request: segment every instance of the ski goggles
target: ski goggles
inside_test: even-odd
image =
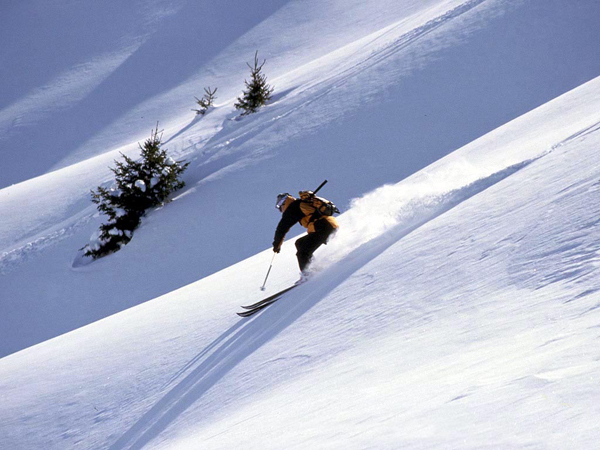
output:
[[[279,210],[281,210],[281,209],[284,204],[286,200],[289,195],[289,193],[282,193],[277,196],[276,208]]]

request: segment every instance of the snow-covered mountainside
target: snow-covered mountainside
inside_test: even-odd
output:
[[[258,448],[593,448],[600,435],[599,408],[600,266],[600,64],[597,2],[469,0],[288,1],[204,2],[155,0],[151,2],[39,2],[31,0],[3,7],[6,25],[2,30],[1,78],[0,124],[3,159],[0,184],[0,449]],[[126,248],[92,263],[83,264],[80,249],[101,223],[88,191],[113,179],[109,167],[120,151],[133,156],[158,120],[164,129],[165,146],[174,157],[191,162],[173,202],[148,214]],[[298,276],[293,242],[300,228],[290,235],[274,262],[265,293],[259,290],[273,254],[269,246],[280,214],[272,207],[276,193],[315,188],[324,178],[329,180],[322,193],[342,208],[336,238],[316,253],[313,278],[252,319],[239,319],[239,308],[294,283]],[[240,119],[233,107],[256,49],[275,92],[272,102],[258,113]],[[194,98],[208,85],[218,87],[217,107],[201,118],[193,117]]]

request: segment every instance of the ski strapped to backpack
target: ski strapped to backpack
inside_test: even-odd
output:
[[[328,180],[326,180],[314,191],[300,191],[299,194],[301,201],[300,207],[305,215],[312,215],[316,213],[317,216],[333,216],[333,214],[340,213],[339,209],[335,205],[334,203],[324,198],[316,196],[316,193],[326,184]]]
[[[300,209],[307,215],[316,214],[320,216],[331,216],[336,213],[340,212],[333,202],[321,197],[317,197],[312,191],[300,191],[299,194],[301,201]]]

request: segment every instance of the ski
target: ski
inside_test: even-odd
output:
[[[292,285],[292,286],[284,289],[260,301],[250,305],[246,306],[242,306],[242,308],[250,310],[257,308],[266,303],[268,303],[272,300],[282,295],[292,289],[298,286],[299,285]]]
[[[296,284],[291,286],[256,303],[251,305],[241,307],[247,310],[242,312],[236,313],[241,317],[249,317],[260,311],[273,303],[281,298],[285,293],[300,285]]]
[[[280,297],[276,297],[271,299],[267,302],[263,303],[259,306],[253,309],[248,309],[242,312],[238,312],[237,315],[241,317],[249,317],[255,314],[264,309],[281,298],[281,295]]]

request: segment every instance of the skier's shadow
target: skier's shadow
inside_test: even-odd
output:
[[[109,450],[140,449],[156,437],[206,393],[212,387],[241,362],[296,321],[353,273],[388,248],[390,238],[380,240],[376,240],[359,248],[346,257],[343,263],[332,270],[327,270],[317,279],[288,293],[278,302],[261,312],[257,317],[250,319],[241,319],[216,339],[178,371],[164,386],[165,388],[171,385],[186,372],[199,363],[196,367],[149,410],[124,434],[111,446]],[[401,236],[395,235],[391,240],[397,240]]]
[[[296,296],[285,297],[290,303],[271,306],[272,310],[264,310],[261,315],[251,320],[242,319],[232,326],[183,367],[166,383],[165,387],[171,385],[187,371],[199,363],[193,370],[150,409],[124,434],[110,447],[111,450],[130,449],[140,449],[156,437],[184,412],[196,402],[213,386],[235,367],[267,342],[276,336],[317,303],[322,296],[308,295],[304,290],[304,298],[299,302],[302,293],[300,287]],[[295,306],[282,314],[282,309],[275,306],[289,307],[293,301]]]
[[[390,238],[380,240],[376,240],[360,247],[345,258],[344,262],[332,270],[327,270],[316,279],[288,293],[279,301],[260,313],[257,317],[250,319],[241,319],[215,340],[181,369],[166,383],[164,387],[171,385],[187,371],[200,362],[196,367],[149,410],[124,434],[111,446],[109,450],[140,449],[155,438],[229,372],[249,356],[292,324],[353,273],[378,255],[388,247]],[[401,235],[394,235],[391,240],[398,240]]]

